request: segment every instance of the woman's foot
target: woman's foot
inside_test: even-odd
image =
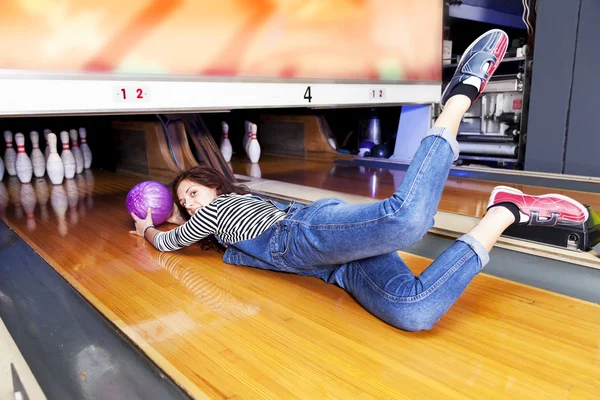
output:
[[[577,201],[566,196],[555,194],[550,194],[539,196],[534,196],[525,194],[520,190],[504,186],[498,186],[493,190],[489,200],[487,209],[494,207],[504,207],[511,211],[515,217],[518,224],[524,224],[532,226],[537,225],[546,225],[550,226],[561,225],[581,224],[587,220],[589,216],[587,208]]]
[[[487,32],[475,40],[467,49],[464,53],[453,77],[443,92],[440,103],[442,108],[445,106],[448,99],[456,95],[463,95],[469,98],[472,104],[480,97],[493,73],[501,62],[505,54],[508,43],[508,37],[506,33],[499,29],[495,29]]]

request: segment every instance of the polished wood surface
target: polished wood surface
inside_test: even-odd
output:
[[[4,220],[91,303],[169,375],[195,398],[228,399],[502,399],[597,399],[600,391],[600,306],[482,274],[476,277],[459,300],[431,332],[407,333],[387,325],[365,311],[344,291],[317,279],[224,264],[218,252],[204,252],[195,245],[175,253],[160,253],[140,237],[128,235],[133,224],[124,207],[126,193],[138,180],[101,171],[88,172],[57,187],[39,179],[31,185],[21,185],[15,177],[0,184],[0,202],[5,208]],[[431,260],[402,253],[415,274],[423,270]]]
[[[182,115],[167,116],[173,119],[179,119],[184,125],[190,149],[198,163],[211,167],[219,171],[230,180],[234,180],[233,173],[222,155],[219,147],[207,127],[202,118],[199,114],[182,114]]]
[[[177,165],[170,152],[163,128],[159,122],[139,121],[112,121],[112,128],[117,150],[117,171],[142,178],[159,180],[165,182],[173,179],[184,167]],[[176,145],[175,150],[179,150]]]
[[[263,114],[260,118],[260,129],[261,135],[260,140],[264,139],[264,135],[268,132],[275,134],[285,143],[285,141],[293,141],[295,145],[302,144],[297,150],[298,154],[292,153],[294,155],[308,159],[325,160],[347,159],[351,160],[352,156],[339,153],[334,149],[328,141],[329,138],[335,138],[324,116],[310,115],[281,115]],[[304,134],[302,138],[293,138],[289,136],[284,123],[288,126],[295,125],[300,125]],[[265,126],[271,124],[277,124],[275,129],[265,131]],[[283,146],[274,146],[272,153],[277,154],[291,154],[289,153],[279,153],[275,150]],[[263,151],[263,154],[268,154],[268,151]]]
[[[183,170],[185,170],[199,165],[192,152],[189,146],[187,135],[183,121],[171,121],[167,126],[167,132],[171,146],[172,151],[179,167]]]
[[[267,155],[262,157],[258,166],[254,166],[255,174],[262,178],[368,197],[381,199],[391,196],[403,178],[406,171],[383,168],[375,168],[340,164],[327,160],[319,161],[293,157]],[[594,210],[600,211],[600,194],[568,190],[552,189],[536,186],[518,185],[464,178],[450,177],[447,182],[438,209],[442,211],[477,217],[482,217],[485,213],[490,194],[494,187],[501,185],[511,186],[533,195],[539,195],[549,193],[557,193],[571,197],[587,205],[591,205]],[[232,159],[231,164],[235,174],[250,175],[249,162],[245,157],[237,156]]]

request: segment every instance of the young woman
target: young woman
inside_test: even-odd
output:
[[[401,184],[390,198],[375,203],[355,205],[336,199],[322,199],[307,205],[295,204],[285,207],[249,194],[247,189],[233,185],[217,172],[207,167],[196,167],[182,173],[174,182],[173,189],[180,209],[189,218],[186,223],[175,211],[170,221],[182,225],[168,232],[160,232],[152,226],[151,209],[144,221],[132,214],[136,228],[132,233],[145,237],[160,251],[173,251],[192,244],[213,234],[226,248],[223,258],[228,263],[318,277],[329,283],[337,284],[350,293],[371,313],[390,324],[403,330],[416,331],[430,329],[443,316],[489,259],[488,253],[504,230],[513,223],[525,224],[552,223],[561,224],[582,223],[588,216],[586,208],[574,200],[560,195],[530,196],[512,188],[498,187],[492,191],[487,213],[472,231],[458,239],[419,276],[415,277],[396,252],[418,242],[433,225],[433,219],[453,161],[458,158],[459,146],[455,138],[463,115],[480,95],[506,51],[508,36],[500,30],[493,30],[479,37],[465,52],[454,76],[442,95],[443,112],[423,139]]]

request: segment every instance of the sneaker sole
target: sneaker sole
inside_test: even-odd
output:
[[[520,190],[512,187],[504,186],[496,186],[492,191],[492,195],[497,192],[500,191],[504,191],[516,193],[521,194],[525,194]]]

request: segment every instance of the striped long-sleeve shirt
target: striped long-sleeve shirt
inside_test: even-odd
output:
[[[154,238],[154,246],[161,251],[173,251],[190,245],[212,234],[228,244],[232,244],[237,242],[254,238],[258,236],[279,220],[285,218],[286,214],[269,202],[255,198],[250,195],[240,195],[232,193],[215,197],[209,204],[199,210],[184,224],[170,231],[157,233]]]

